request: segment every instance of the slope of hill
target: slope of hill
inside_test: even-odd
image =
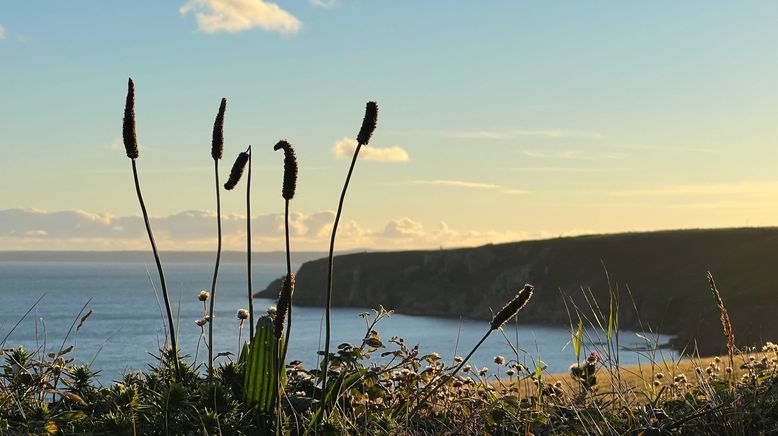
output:
[[[718,353],[725,344],[717,310],[706,281],[706,271],[712,270],[731,317],[737,342],[741,345],[775,339],[778,335],[778,320],[774,319],[778,306],[778,228],[746,228],[740,229],[692,230],[588,236],[482,246],[475,248],[427,251],[361,253],[337,256],[335,260],[333,305],[375,307],[380,304],[402,313],[411,314],[488,319],[525,282],[537,285],[534,299],[521,314],[521,322],[568,325],[569,321],[562,294],[571,296],[584,308],[581,288],[590,288],[607,314],[608,283],[621,294],[620,327],[638,329],[641,323],[661,332],[677,335],[672,345],[679,347],[696,344],[703,353]],[[299,269],[296,282],[295,305],[321,305],[325,303],[327,259],[305,262]],[[276,298],[280,284],[277,279],[259,294]]]

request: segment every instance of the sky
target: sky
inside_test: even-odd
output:
[[[219,167],[224,179],[237,153],[253,145],[252,216],[256,251],[283,250],[282,153],[271,150],[278,139],[287,138],[297,149],[300,167],[297,193],[291,204],[292,249],[324,250],[366,102],[376,100],[380,110],[377,130],[357,163],[338,232],[337,249],[402,249],[455,247],[581,234],[668,229],[778,225],[778,2],[676,1],[628,2],[594,1],[384,2],[360,0],[195,0],[119,2],[84,1],[56,2],[0,0],[0,250],[116,250],[148,248],[120,133],[128,76],[135,81],[140,180],[161,250],[214,250],[216,225],[211,130],[221,97],[227,97],[225,156]],[[244,180],[235,191],[222,192],[226,249],[241,249],[245,243]]]

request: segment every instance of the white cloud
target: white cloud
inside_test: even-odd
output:
[[[402,147],[394,146],[386,148],[379,148],[371,146],[363,146],[359,155],[361,159],[377,161],[385,161],[402,162],[410,160],[408,154]],[[333,150],[337,158],[347,159],[351,159],[358,144],[355,139],[346,137],[336,142]]]
[[[5,39],[5,35],[6,31],[4,27],[5,26],[0,25],[0,40],[1,40]]]
[[[295,33],[301,28],[301,22],[295,17],[274,3],[261,0],[190,0],[179,9],[181,15],[188,15],[191,11],[195,16],[199,30],[208,33],[213,33],[225,31],[234,33],[258,27],[267,31],[276,31],[284,33]]]
[[[0,234],[0,250],[145,250],[149,247],[141,216],[120,216],[76,210],[49,212],[33,209],[0,209],[0,220],[3,224]],[[436,228],[428,228],[408,216],[388,221],[378,229],[372,229],[352,220],[342,222],[338,234],[338,249],[368,248],[375,249],[413,249],[469,246],[557,236],[546,232],[535,233],[487,230],[456,230],[442,222]],[[216,226],[214,211],[192,210],[165,216],[150,217],[155,236],[161,250],[214,250]],[[334,214],[331,210],[308,214],[296,213],[290,214],[290,230],[293,247],[297,250],[327,250]],[[282,250],[284,246],[283,214],[264,214],[252,217],[252,239],[254,248],[258,251]],[[245,217],[238,214],[227,214],[222,216],[224,247],[229,250],[242,250],[245,246]]]
[[[416,180],[409,183],[420,185],[433,185],[454,187],[472,189],[497,190],[503,193],[514,195],[521,194],[526,194],[530,191],[519,189],[505,187],[500,185],[476,182],[455,180]]]

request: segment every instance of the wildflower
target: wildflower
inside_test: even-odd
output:
[[[653,383],[654,386],[657,387],[661,385],[661,382],[657,380],[656,379]]]
[[[494,357],[494,363],[498,365],[502,365],[505,363],[505,359],[503,356],[499,356],[499,355]]]
[[[510,378],[511,377],[516,374],[515,373],[514,369],[508,369],[506,372],[506,376],[507,374]]]
[[[725,372],[728,374],[731,374],[733,370],[732,367],[728,366],[725,368]]]
[[[468,373],[472,368],[470,364],[466,364],[462,369],[463,372]]]
[[[716,364],[720,363],[720,359],[721,361],[720,357],[716,356],[714,359],[714,361]]]
[[[249,317],[249,313],[247,309],[244,309],[242,308],[237,311],[236,316],[238,319],[242,321],[248,319]]]
[[[663,378],[664,376],[664,374],[660,372],[658,372],[655,376],[658,380]]]
[[[207,322],[210,322],[211,321],[213,317],[213,316],[209,314],[204,316],[204,320]]]
[[[204,302],[208,300],[210,296],[209,292],[204,290],[201,290],[198,296],[198,300]]]
[[[458,364],[463,362],[463,358],[460,356],[455,356],[454,358],[454,362]]]
[[[272,317],[275,317],[277,313],[277,309],[275,305],[270,305],[267,310],[267,314]]]
[[[486,375],[488,372],[489,371],[487,367],[484,367],[479,371],[479,375],[482,377],[486,376]]]
[[[554,387],[560,389],[562,388],[562,382],[558,380],[554,383]]]
[[[592,351],[588,357],[587,358],[587,363],[592,364],[596,363],[601,361],[602,359],[601,355],[596,351]]]
[[[454,380],[452,384],[453,387],[456,388],[461,388],[463,384],[462,382],[458,380]]]
[[[207,322],[207,320],[203,319],[198,319],[194,321],[197,326],[199,327],[203,327]]]

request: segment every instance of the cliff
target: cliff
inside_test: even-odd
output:
[[[705,353],[720,352],[724,345],[718,311],[706,281],[706,271],[712,270],[731,317],[738,345],[778,338],[778,323],[772,319],[778,306],[775,270],[778,251],[778,228],[747,228],[741,229],[692,230],[589,236],[532,241],[450,250],[361,253],[335,257],[333,306],[376,307],[381,304],[400,313],[424,315],[488,319],[526,282],[537,286],[532,302],[521,313],[521,322],[570,325],[562,295],[570,296],[588,317],[592,317],[581,290],[590,288],[607,319],[609,287],[621,298],[620,321],[622,328],[639,329],[641,324],[664,333],[677,335],[673,345],[679,347],[696,345]],[[294,303],[298,305],[325,305],[327,258],[304,263],[298,270]],[[280,281],[276,280],[258,295],[269,298],[277,298]]]

